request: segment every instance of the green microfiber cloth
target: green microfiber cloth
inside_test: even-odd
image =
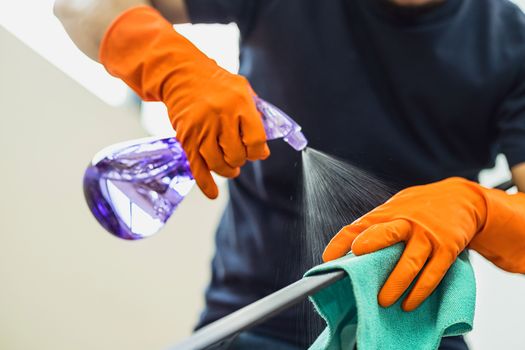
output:
[[[382,308],[377,301],[377,294],[401,255],[404,246],[399,244],[374,253],[357,257],[351,254],[339,259],[316,267],[307,272],[307,276],[335,270],[344,270],[348,276],[315,294],[311,299],[317,311],[326,321],[327,327],[309,349],[316,350],[354,349],[355,343],[360,350],[408,349],[421,350],[438,348],[442,336],[460,335],[472,330],[476,292],[474,274],[466,253],[462,254],[450,269],[438,287],[419,308],[411,312],[404,312],[401,308],[402,298],[390,308]]]

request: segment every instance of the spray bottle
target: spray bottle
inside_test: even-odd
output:
[[[179,204],[194,186],[195,182],[191,173],[188,160],[178,140],[174,137],[160,139],[150,138],[130,141],[110,146],[97,153],[86,170],[83,183],[85,199],[92,213],[101,225],[110,233],[120,238],[131,240],[146,238],[158,232],[165,224]],[[307,141],[301,131],[301,127],[281,110],[258,97],[254,97],[256,106],[262,117],[264,127],[268,140],[281,138],[297,151],[303,150],[307,145]]]

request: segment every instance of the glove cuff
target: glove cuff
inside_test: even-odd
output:
[[[99,60],[110,74],[121,79],[137,93],[145,101],[162,101],[164,89],[168,78],[172,76],[184,80],[184,72],[194,61],[212,61],[188,40],[174,30],[173,25],[168,21],[154,8],[147,6],[137,6],[126,10],[115,19],[106,31],[101,42],[99,53]]]
[[[475,250],[500,268],[510,272],[525,273],[525,194],[521,193],[510,195],[503,191],[494,189],[487,189],[481,187],[487,206],[487,211],[486,222],[482,230],[474,237],[469,247]]]

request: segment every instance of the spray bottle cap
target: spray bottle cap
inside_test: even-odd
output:
[[[298,151],[301,151],[305,149],[308,143],[307,139],[304,135],[300,130],[296,130],[285,137],[282,139],[286,142],[293,148]]]
[[[306,148],[308,142],[301,130],[301,126],[298,124],[284,112],[272,104],[256,96],[253,96],[257,108],[261,115],[264,128],[268,140],[272,140],[282,138],[293,148],[298,151],[300,151]]]

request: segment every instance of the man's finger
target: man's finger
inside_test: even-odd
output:
[[[402,241],[406,241],[411,230],[411,226],[409,222],[403,219],[400,219],[389,222],[376,224],[369,227],[360,234],[354,241],[351,248],[353,253],[356,255],[361,255],[371,253],[376,251],[393,245]]]
[[[404,251],[396,266],[383,286],[378,296],[379,304],[383,307],[388,307],[394,304],[408,288],[423,267],[428,258],[431,253],[432,249],[431,245],[425,235],[414,235],[408,242]]]
[[[218,142],[214,137],[208,137],[203,140],[199,151],[202,157],[205,161],[209,170],[211,170],[222,176],[226,177],[231,178],[238,176],[240,172],[240,168],[233,168],[225,162],[224,156]]]
[[[198,186],[201,190],[208,198],[213,199],[217,198],[218,194],[218,189],[215,183],[206,163],[199,153],[200,152],[187,152],[188,160],[190,164],[190,168],[193,176]]]
[[[241,138],[243,143],[246,147],[247,154],[247,158],[252,161],[265,159],[271,154],[266,143],[266,135],[260,114],[256,109],[254,104],[254,106],[248,110],[246,115],[241,116]]]
[[[361,233],[364,228],[361,226],[353,225],[349,225],[344,227],[334,236],[326,247],[323,253],[322,257],[324,262],[326,262],[337,259],[347,254],[351,249],[352,243],[357,236]]]
[[[242,141],[241,136],[240,123],[237,119],[237,121],[223,125],[221,131],[219,138],[219,144],[221,148],[224,155],[224,160],[229,166],[233,168],[237,168],[242,166],[246,163],[247,153],[246,148]]]
[[[454,261],[456,257],[449,252],[445,250],[434,255],[430,260],[410,292],[402,304],[403,311],[411,311],[417,308],[435,289],[439,284]]]

